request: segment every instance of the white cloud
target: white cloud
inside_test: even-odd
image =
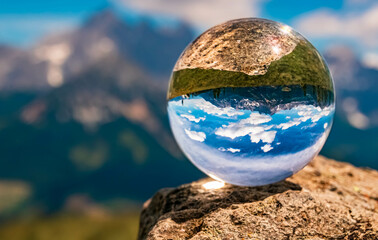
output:
[[[228,148],[227,151],[234,153],[236,152],[240,152],[240,149]]]
[[[223,128],[218,128],[215,132],[216,135],[226,137],[233,139],[236,139],[234,138],[245,136],[251,133],[261,133],[259,132],[264,131],[264,127],[254,126],[242,126],[237,123],[235,124],[230,124],[230,125]]]
[[[273,149],[273,147],[269,144],[267,144],[262,147],[260,148],[265,152],[267,152]]]
[[[196,118],[196,117],[191,115],[182,114],[179,116],[186,118],[190,121],[198,123],[201,121],[203,121],[207,118],[204,117],[202,117]]]
[[[296,19],[295,25],[298,30],[309,37],[320,38],[328,38],[334,37],[352,39],[358,44],[362,41],[367,47],[378,47],[378,4],[377,4],[365,9],[365,11],[356,13],[353,8],[346,10],[341,14],[328,10],[317,10],[311,13],[302,16]]]
[[[247,119],[243,119],[236,123],[232,123],[227,126],[223,127],[217,129],[215,133],[217,135],[234,139],[237,137],[240,137],[248,135],[248,134],[255,135],[259,134],[271,128],[273,126],[258,126],[259,124],[266,123],[272,120],[272,117],[268,115],[255,112],[254,113],[253,111]]]
[[[261,7],[260,6],[263,0],[237,0],[233,1],[229,0],[119,0],[115,2],[121,3],[127,8],[129,8],[141,13],[153,15],[162,15],[181,19],[201,29],[210,27],[228,20],[246,17],[254,17],[259,16]]]
[[[221,147],[217,149],[224,152],[227,151],[234,153],[239,152],[240,152],[240,149],[230,148],[224,149],[226,148]]]
[[[255,143],[259,143],[260,141],[260,140],[265,143],[272,143],[274,141],[277,131],[261,131],[263,132],[255,133],[251,133],[250,136],[251,142]]]
[[[280,129],[285,130],[291,127],[300,125],[302,123],[307,121],[311,119],[312,122],[315,123],[319,121],[322,117],[328,116],[331,112],[331,107],[326,107],[323,109],[319,108],[321,107],[316,107],[308,105],[308,106],[304,105],[301,105],[294,108],[292,108],[299,112],[297,113],[300,117],[292,119],[291,121],[283,123],[277,125],[277,128],[282,128]],[[314,125],[310,125],[306,127],[312,127],[316,125]]]
[[[239,115],[244,115],[244,112],[239,110],[239,111],[234,108],[230,107],[225,107],[221,108],[216,106],[209,102],[201,98],[202,99],[192,99],[191,102],[192,103],[196,105],[197,107],[198,108],[209,114],[214,115],[218,115],[218,116],[222,115],[226,115],[230,117],[231,117]]]
[[[189,137],[193,140],[197,141],[202,142],[206,139],[206,134],[203,132],[189,131],[191,130],[185,129],[185,132],[188,136]]]
[[[272,117],[268,115],[264,114],[261,114],[257,112],[252,112],[249,118],[241,120],[240,124],[249,124],[256,125],[269,122],[272,120]]]
[[[214,105],[210,102],[202,98],[194,98],[187,101],[184,100],[184,105],[188,108],[195,109],[199,109],[210,115],[226,117],[224,116],[233,117],[240,115],[244,115],[246,111],[240,110],[238,110],[232,107],[218,107]],[[177,101],[170,101],[169,104],[172,105],[179,107],[182,106],[181,100]]]
[[[320,120],[323,116],[328,116],[331,112],[330,108],[328,107],[323,108],[325,109],[321,109],[320,107],[306,106],[302,105],[302,106],[295,107],[299,110],[298,115],[303,117],[297,119],[302,122],[306,122],[307,120],[311,119],[311,121],[315,123],[316,122]]]
[[[257,112],[252,112],[249,118],[241,120],[235,123],[230,123],[229,125],[218,128],[215,132],[216,135],[226,137],[233,139],[241,137],[249,135],[252,143],[258,143],[261,141],[267,143],[271,143],[274,141],[277,131],[267,131],[273,128],[285,130],[291,127],[300,125],[300,124],[310,120],[314,123],[318,122],[322,117],[328,116],[331,112],[331,107],[326,107],[322,109],[318,107],[303,105],[299,105],[291,110],[298,113],[299,117],[295,118],[284,118],[290,121],[277,124],[267,125],[264,123],[269,123],[272,119],[272,117],[265,114],[261,114]],[[316,125],[313,124],[305,127],[312,127]]]
[[[280,129],[285,130],[291,127],[296,126],[297,126],[303,122],[298,119],[296,119],[285,123],[282,123],[277,126],[277,128],[282,128]]]

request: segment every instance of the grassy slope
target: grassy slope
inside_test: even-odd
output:
[[[309,43],[301,41],[291,53],[272,63],[269,67],[268,72],[264,75],[249,75],[239,72],[226,71],[210,69],[186,69],[174,72],[172,76],[169,88],[168,100],[182,95],[189,94],[201,91],[226,87],[245,87],[268,86],[297,85],[310,85],[320,87],[326,90],[334,90],[328,69],[322,59],[318,54],[315,48]]]

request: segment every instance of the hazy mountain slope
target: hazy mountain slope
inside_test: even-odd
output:
[[[192,28],[183,23],[179,24],[176,28],[160,28],[152,27],[148,19],[142,20],[134,25],[128,24],[123,21],[110,10],[105,10],[89,19],[82,28],[71,35],[71,44],[75,50],[74,54],[91,55],[93,61],[93,55],[98,54],[94,49],[99,48],[111,48],[111,45],[126,58],[130,59],[143,69],[155,75],[162,75],[165,77],[169,76],[170,72],[173,68],[175,62],[180,54],[186,46],[194,37]],[[74,64],[74,55],[67,59],[70,64]]]
[[[109,55],[120,54],[126,59],[132,61],[142,69],[154,76],[154,80],[167,80],[176,60],[184,48],[193,39],[193,32],[191,28],[183,23],[174,28],[165,29],[153,27],[147,18],[134,24],[130,24],[124,21],[116,14],[110,10],[103,10],[88,19],[83,26],[76,30],[51,36],[47,36],[29,50],[20,50],[5,46],[0,46],[0,90],[25,91],[39,91],[61,86],[65,81],[70,81],[71,77],[83,71],[88,67]]]
[[[358,166],[367,166],[378,169],[378,142],[377,138],[378,130],[378,70],[365,67],[351,51],[345,47],[335,47],[326,51],[325,56],[335,81],[337,102],[336,100],[336,114],[333,128],[322,153],[330,157],[340,160],[350,162]]]
[[[110,201],[117,198],[143,201],[159,188],[166,186],[174,186],[197,178],[202,175],[182,156],[170,133],[166,113],[166,84],[161,80],[167,80],[174,63],[181,51],[192,38],[192,30],[183,24],[173,29],[156,29],[149,24],[147,19],[133,25],[126,23],[108,9],[91,17],[80,29],[57,36],[49,36],[28,50],[20,50],[5,46],[0,48],[0,142],[0,170],[1,186],[9,201],[1,203],[0,215],[4,217],[19,211],[25,213],[25,209],[36,208],[49,211],[61,208],[70,196],[78,194],[86,194],[97,201]]]
[[[371,127],[378,127],[378,104],[376,104],[378,91],[378,70],[366,67],[365,67],[351,51],[345,47],[335,47],[326,51],[325,56],[332,72],[337,90],[337,95],[339,102],[339,111],[347,117],[349,122],[353,125],[355,123],[357,127],[364,129]],[[358,117],[353,122],[353,116],[356,113],[361,113],[369,119],[368,122],[358,124]]]
[[[45,88],[46,83],[46,79],[47,63],[36,60],[31,52],[24,50],[16,49],[12,47],[4,46],[0,46],[0,89],[3,91],[31,91],[40,90]]]
[[[26,103],[28,99],[33,101],[25,106],[19,106],[17,112],[0,114],[0,119],[8,120],[8,125],[0,133],[0,141],[4,143],[0,147],[1,162],[0,175],[3,179],[19,179],[32,185],[33,196],[30,200],[31,205],[45,205],[48,211],[61,208],[68,197],[77,194],[86,194],[97,201],[105,201],[119,197],[140,201],[146,198],[159,188],[166,186],[173,186],[202,176],[180,153],[170,134],[165,109],[165,91],[155,85],[151,79],[135,66],[115,55],[89,68],[63,86],[41,97],[32,98],[25,95],[4,97],[3,104],[20,101]]]

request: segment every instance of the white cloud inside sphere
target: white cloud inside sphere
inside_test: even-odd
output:
[[[202,99],[192,99],[191,101],[197,108],[202,110],[208,114],[213,115],[221,116],[222,115],[226,115],[230,117],[231,117],[244,114],[244,112],[236,110],[235,108],[229,107],[218,107],[207,101],[201,98]]]
[[[259,124],[267,123],[268,122],[272,120],[271,116],[265,114],[261,114],[257,112],[252,112],[248,118],[240,120],[240,121],[235,123],[231,123],[227,126],[219,128],[216,130],[215,134],[219,136],[227,137],[233,139],[244,136],[250,134],[254,136],[253,140],[251,136],[251,141],[259,142],[255,138],[260,134],[260,137],[265,137],[262,135],[264,131],[269,129],[273,126],[259,126]]]
[[[240,149],[230,148],[224,149],[226,148],[221,147],[217,149],[223,152],[227,151],[233,153],[240,152]]]
[[[186,114],[182,114],[181,117],[187,118],[188,120],[193,122],[200,123],[198,122],[203,121],[207,118],[203,117],[200,117],[196,118],[195,116]]]
[[[206,137],[206,134],[203,132],[189,131],[191,130],[185,129],[185,134],[186,132],[187,136],[193,140],[201,142],[205,141]]]
[[[268,152],[274,148],[269,144],[267,144],[262,147],[261,148],[264,152]]]

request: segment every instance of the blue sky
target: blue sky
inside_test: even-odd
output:
[[[318,0],[314,1],[276,0],[186,0],[85,0],[78,1],[68,0],[10,1],[0,0],[0,43],[26,47],[32,45],[42,37],[46,35],[77,28],[80,24],[92,14],[106,7],[111,7],[121,13],[129,16],[148,15],[161,24],[171,23],[175,19],[180,19],[189,22],[200,32],[211,26],[229,19],[253,16],[267,18],[282,22],[292,26],[304,35],[322,51],[333,45],[347,44],[362,58],[367,59],[378,67],[378,3],[374,0]]]
[[[307,12],[310,12],[316,9],[326,8],[336,10],[341,10],[343,5],[343,0],[331,0],[333,1],[325,0],[308,1],[288,0],[283,1],[275,0],[266,2],[262,11],[262,15],[272,19],[274,19],[282,21],[286,21],[290,22],[294,18],[299,15],[303,14]]]
[[[53,0],[55,1],[47,0],[41,0],[31,1],[25,0],[11,1],[7,1],[1,0],[0,3],[1,3],[0,14],[27,14],[25,15],[34,14],[76,14],[89,13],[97,10],[103,6],[107,5],[109,1],[103,0],[79,0],[81,1],[73,0]]]
[[[54,33],[59,29],[59,31],[66,31],[74,28],[81,24],[82,21],[90,15],[107,5],[107,0],[83,0],[79,1],[69,0],[60,0],[50,1],[46,0],[28,1],[27,0],[11,1],[0,0],[0,43],[21,46],[29,46],[42,37],[47,34]]]

